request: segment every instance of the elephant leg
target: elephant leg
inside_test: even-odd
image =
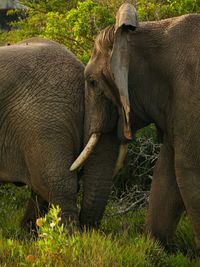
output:
[[[68,142],[68,146],[66,148],[66,144],[60,144],[58,139],[56,144],[47,143],[43,143],[39,145],[36,143],[32,151],[29,150],[29,155],[27,165],[29,169],[31,176],[31,184],[33,191],[43,199],[50,204],[58,205],[61,209],[61,218],[63,223],[67,226],[69,226],[69,231],[73,230],[71,226],[76,227],[80,226],[79,225],[77,203],[76,204],[77,196],[77,182],[78,184],[77,174],[74,172],[70,172],[69,169],[75,157],[74,152],[73,146],[73,142]]]
[[[186,210],[192,222],[192,225],[195,236],[196,245],[198,250],[200,251],[200,168],[188,167],[188,162],[182,162],[180,165],[180,162],[176,164],[176,168],[177,180],[180,191],[186,208]]]
[[[68,228],[69,232],[73,231],[73,227],[74,229],[79,227],[79,223],[77,206],[76,202],[77,198],[77,179],[76,174],[72,174],[68,172],[65,168],[65,175],[64,173],[57,176],[48,175],[47,180],[47,187],[45,192],[42,190],[38,191],[38,187],[36,184],[37,191],[42,197],[43,198],[51,204],[56,205],[58,205],[61,209],[61,214],[60,214],[62,221]]]
[[[164,144],[161,149],[158,161],[157,162],[154,171],[153,179],[151,187],[150,196],[149,207],[146,220],[145,227],[145,232],[150,234],[153,237],[161,242],[165,246],[167,245],[175,230],[180,218],[181,214],[184,209],[184,206],[176,180],[174,164],[174,153],[170,146]]]
[[[48,202],[47,202],[44,200],[38,195],[31,191],[31,196],[28,203],[24,216],[21,223],[22,227],[26,229],[30,232],[35,231],[36,229],[36,219],[45,215],[46,212],[47,214],[48,208]]]
[[[68,228],[69,232],[79,228],[79,222],[77,204],[77,192],[78,188],[77,179],[77,175],[73,173],[73,174],[69,172],[69,169],[64,171],[67,173],[62,175],[61,176],[60,180],[57,181],[58,182],[54,181],[55,177],[49,177],[49,200],[50,204],[58,205],[61,209],[61,217],[62,221]],[[57,176],[56,179],[57,180]]]
[[[84,167],[82,181],[83,179],[83,196],[81,209],[80,214],[80,222],[82,227],[91,228],[98,227],[99,223],[103,216],[104,211],[106,206],[113,182],[113,172],[115,165],[118,153],[119,145],[117,138],[110,135],[103,135],[99,141],[94,151],[91,155],[87,161],[86,165]]]

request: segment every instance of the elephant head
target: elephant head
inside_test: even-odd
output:
[[[118,137],[124,141],[132,139],[132,135],[130,123],[130,105],[128,89],[129,52],[129,36],[130,32],[135,30],[138,25],[137,14],[134,6],[127,4],[123,4],[120,8],[116,16],[116,23],[114,27],[109,27],[100,33],[96,40],[94,49],[90,61],[87,66],[85,71],[86,85],[86,99],[89,99],[95,106],[95,108],[91,114],[96,110],[99,120],[97,120],[105,123],[102,125],[98,124],[91,121],[90,132],[102,133],[106,130],[108,131],[113,130],[117,125],[118,133]],[[110,109],[110,118],[108,118],[106,107]],[[100,116],[99,113],[107,119],[103,120]],[[100,105],[100,111],[97,110]],[[110,102],[109,105],[105,102]]]
[[[112,183],[112,178],[118,171],[122,167],[122,163],[127,151],[127,142],[132,139],[132,134],[130,122],[130,107],[128,91],[128,77],[129,55],[128,49],[130,32],[135,30],[138,24],[136,10],[132,5],[124,4],[119,10],[117,14],[115,26],[108,27],[100,33],[96,40],[91,58],[85,70],[85,120],[85,148],[77,159],[70,168],[72,171],[81,166],[90,155],[90,157],[85,166],[84,192],[86,197],[83,200],[81,218],[81,223],[85,225],[98,224],[103,214]],[[99,179],[91,180],[91,172],[99,172]],[[119,149],[119,139],[122,143]],[[96,167],[92,169],[95,161]],[[86,178],[90,176],[90,181]],[[117,158],[118,151],[119,153],[118,160]],[[101,151],[103,147],[105,151]]]
[[[86,114],[85,121],[85,131],[89,140],[82,153],[72,166],[71,170],[78,168],[89,156],[93,150],[102,134],[107,134],[113,132],[121,142],[121,144],[125,144],[131,140],[133,135],[131,127],[131,123],[130,119],[131,115],[131,111],[128,88],[129,62],[129,45],[130,41],[129,39],[131,32],[135,31],[138,26],[138,22],[136,10],[134,6],[130,4],[123,4],[120,8],[116,16],[116,21],[115,25],[106,28],[97,36],[91,58],[86,67],[85,72],[85,103]],[[126,145],[122,145],[117,163],[118,169],[126,151]]]

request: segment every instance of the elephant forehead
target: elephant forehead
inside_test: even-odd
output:
[[[95,45],[94,47],[93,54],[102,53],[108,52],[108,50],[112,50],[113,45],[114,41],[114,26],[109,26],[100,32],[95,41]]]

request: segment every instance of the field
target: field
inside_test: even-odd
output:
[[[99,230],[95,231],[80,233],[76,233],[69,235],[66,230],[59,224],[58,207],[52,207],[48,215],[40,221],[41,225],[38,229],[39,238],[35,238],[33,234],[30,234],[20,229],[20,222],[29,196],[29,192],[27,188],[6,185],[0,187],[0,266],[4,267],[31,266],[71,266],[98,267],[137,266],[142,267],[163,266],[184,267],[188,266],[196,267],[200,266],[200,260],[197,256],[195,250],[194,239],[189,221],[186,215],[184,214],[179,225],[175,236],[168,250],[163,250],[159,244],[143,234],[143,226],[146,209],[131,211],[125,214],[119,215],[115,215],[115,203],[111,199]]]

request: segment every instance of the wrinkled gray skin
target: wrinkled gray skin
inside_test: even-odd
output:
[[[58,204],[61,208],[63,222],[67,225],[72,222],[75,226],[79,226],[79,220],[76,202],[77,198],[77,186],[78,182],[77,173],[69,171],[69,167],[80,152],[83,144],[84,88],[84,79],[83,75],[84,67],[82,63],[76,59],[74,55],[65,48],[54,42],[39,38],[33,38],[14,45],[0,48],[0,181],[27,184],[32,190],[32,196],[23,220],[23,225],[27,226],[34,222],[38,214],[38,206],[41,212],[47,211],[47,203]],[[113,152],[108,136],[102,139],[96,150],[88,163],[83,172],[83,185],[85,190],[81,212],[82,222],[89,221],[95,226],[104,212],[100,209],[94,211],[93,206],[105,192],[101,190],[101,183],[111,184],[112,178],[112,170],[116,157]],[[109,150],[108,155],[110,166],[105,165],[104,147]],[[98,192],[94,199],[93,194],[98,188]],[[98,153],[98,159],[94,155]]]
[[[90,118],[89,135],[95,132],[102,133],[108,133],[115,130],[120,142],[128,142],[137,130],[151,123],[155,123],[162,138],[162,148],[154,172],[148,212],[145,227],[146,231],[166,245],[172,237],[183,210],[186,210],[192,222],[197,248],[200,249],[200,142],[199,138],[200,124],[200,14],[193,14],[154,22],[138,23],[135,9],[130,5],[124,5],[118,12],[116,25],[106,28],[97,37],[91,58],[85,70],[87,109],[91,109]],[[127,12],[131,14],[123,20],[123,15]],[[130,21],[126,20],[131,17]]]

